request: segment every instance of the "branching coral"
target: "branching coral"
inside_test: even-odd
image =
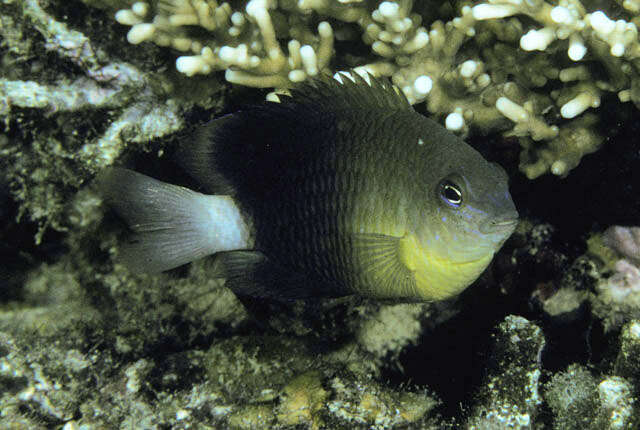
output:
[[[636,105],[640,105],[640,94],[636,89],[640,78],[639,73],[640,45],[636,24],[638,11],[625,1],[624,6],[634,18],[630,22],[622,19],[613,22],[601,9],[588,14],[584,4],[577,0],[561,0],[555,4],[539,0],[522,2],[509,0],[491,0],[472,7],[472,16],[478,21],[492,21],[514,16],[527,17],[535,23],[534,27],[525,32],[522,21],[515,21],[522,31],[518,38],[520,51],[537,52],[536,57],[555,57],[546,75],[559,81],[560,87],[551,91],[553,102],[547,109],[558,109],[559,116],[567,121],[576,118],[588,109],[599,107],[604,92],[615,92],[621,102],[633,101]],[[563,123],[563,130],[557,134],[537,135],[530,133],[534,141],[546,140],[546,146],[526,139],[521,141],[525,149],[520,167],[528,177],[533,178],[549,171],[562,177],[579,164],[581,157],[597,150],[604,140],[595,131],[595,121],[586,119],[582,125],[579,120]],[[497,108],[518,126],[517,107],[513,109],[502,102],[502,106],[496,103]],[[605,70],[605,75],[597,77],[592,66],[597,63]],[[538,85],[533,81],[534,87],[544,87],[544,80]],[[567,52],[564,56],[555,54],[562,51]]]
[[[640,78],[637,65],[640,44],[635,23],[622,20],[613,23],[601,10],[588,14],[579,1],[560,1],[557,6],[540,0],[522,1],[496,1],[461,7],[461,16],[445,24],[435,21],[430,32],[430,43],[413,57],[410,65],[393,74],[394,83],[399,84],[412,102],[426,98],[429,111],[440,114],[448,112],[447,123],[449,128],[464,128],[466,123],[482,131],[502,131],[509,127],[496,117],[497,112],[515,125],[507,134],[519,137],[522,147],[521,170],[531,179],[548,172],[562,177],[579,164],[581,157],[597,150],[604,140],[596,131],[596,118],[580,116],[585,110],[600,106],[602,92],[616,92],[620,101],[639,100],[633,89]],[[596,78],[586,64],[601,63],[607,73],[606,79]],[[512,16],[526,17],[540,27],[525,31],[525,21]],[[555,55],[560,50],[566,50],[565,56]],[[425,88],[420,83],[427,80],[430,84]]]
[[[143,22],[150,14],[150,4],[143,2],[134,3],[130,9],[120,10],[115,14],[119,23],[132,26],[126,37],[130,43],[136,44],[149,40],[161,46],[170,46],[180,51],[193,54],[179,57],[175,64],[179,71],[189,76],[227,69],[226,77],[229,82],[257,87],[287,87],[292,82],[301,81],[326,69],[333,54],[333,30],[327,21],[319,22],[316,36],[309,30],[308,21],[302,11],[287,22],[284,16],[270,12],[275,6],[275,2],[264,0],[253,0],[248,3],[244,13],[233,11],[228,3],[219,4],[215,1],[193,0],[163,0],[158,3],[155,18],[150,22]],[[288,42],[286,55],[277,39],[278,33],[283,31],[292,38]],[[208,31],[205,38],[189,34],[188,26],[198,26]]]
[[[389,76],[413,104],[425,101],[429,111],[444,118],[446,127],[461,134],[499,132],[518,137],[522,148],[521,170],[531,179],[548,172],[562,177],[578,165],[582,157],[597,150],[605,140],[596,130],[597,117],[582,115],[586,110],[599,107],[606,93],[616,93],[619,101],[640,104],[640,45],[637,28],[639,8],[636,1],[621,2],[628,19],[611,20],[603,10],[590,11],[578,0],[542,1],[492,0],[473,5],[458,1],[459,16],[447,22],[434,21],[428,30],[422,26],[422,17],[413,11],[413,0],[376,1],[372,0],[252,0],[241,10],[233,10],[229,3],[200,0],[159,0],[157,4],[138,2],[116,14],[118,22],[131,26],[127,37],[132,44],[147,40],[193,54],[178,57],[176,68],[187,75],[225,70],[227,81],[250,86],[284,88],[319,73],[332,73],[351,66],[355,71]],[[334,38],[357,43],[356,24],[370,53],[355,57],[333,52]]]

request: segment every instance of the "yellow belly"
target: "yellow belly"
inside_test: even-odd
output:
[[[425,301],[440,300],[450,298],[460,293],[476,279],[484,270],[493,258],[493,253],[489,253],[480,259],[461,263],[442,258],[421,247],[414,235],[407,235],[401,241],[400,258],[405,267],[413,273],[418,297]]]

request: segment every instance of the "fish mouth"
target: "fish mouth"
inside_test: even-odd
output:
[[[480,229],[481,232],[486,234],[493,233],[506,233],[511,234],[515,229],[519,221],[519,218],[517,212],[513,213],[510,213],[502,217],[495,219],[493,219],[483,224]]]

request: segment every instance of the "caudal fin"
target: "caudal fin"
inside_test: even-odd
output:
[[[133,171],[120,168],[110,168],[99,175],[97,179],[98,188],[106,203],[116,211],[125,221],[134,233],[128,242],[120,246],[119,258],[131,271],[153,273],[168,270],[217,252],[240,249],[246,249],[250,246],[248,227],[233,200],[227,196],[215,196],[198,193],[183,187],[165,183]]]

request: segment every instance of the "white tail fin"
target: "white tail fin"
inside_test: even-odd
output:
[[[151,273],[168,270],[217,252],[251,248],[249,229],[237,206],[229,196],[204,195],[182,187],[162,182],[130,170],[118,168],[111,168],[99,175],[97,179],[99,189],[105,201],[123,218],[134,233],[129,243],[121,245],[119,256],[123,263],[132,271]]]

